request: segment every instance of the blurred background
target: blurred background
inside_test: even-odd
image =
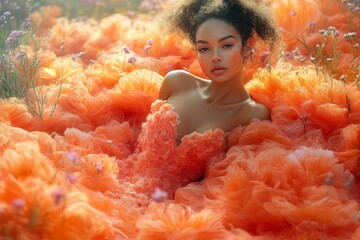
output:
[[[23,28],[24,21],[30,17],[32,13],[40,11],[42,7],[49,6],[58,7],[59,11],[56,11],[57,16],[51,16],[54,17],[65,17],[69,19],[77,19],[82,20],[90,18],[97,20],[101,19],[115,13],[121,13],[129,16],[130,17],[143,13],[149,14],[150,13],[154,13],[161,10],[165,1],[161,0],[71,0],[67,1],[59,0],[0,0],[0,53],[2,53],[6,50],[5,41],[11,31],[17,29]]]

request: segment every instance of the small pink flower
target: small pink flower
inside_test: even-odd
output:
[[[279,27],[278,29],[280,33],[282,33],[286,32],[286,29],[283,27]]]
[[[16,58],[17,60],[21,60],[20,59],[27,56],[27,52],[23,50],[21,50],[21,51],[17,53]]]
[[[52,198],[53,196],[55,205],[58,205],[63,198],[65,197],[65,193],[62,189],[58,188],[56,188],[52,193]]]
[[[132,64],[136,62],[137,60],[138,59],[134,56],[133,56],[129,58],[128,61],[128,62]]]
[[[292,10],[288,13],[292,16],[296,16],[296,11],[294,10]]]
[[[67,173],[66,178],[70,183],[74,184],[77,180],[77,178],[75,174],[73,173]]]
[[[260,52],[260,57],[266,57],[270,55],[270,52],[269,51],[265,51],[261,53]]]
[[[290,52],[286,52],[286,54],[285,55],[287,59],[292,59],[294,57],[294,53]]]
[[[347,42],[350,42],[352,38],[353,39],[356,35],[358,33],[354,32],[350,32],[343,34],[344,37]]]
[[[18,210],[22,209],[25,205],[25,201],[22,199],[15,199],[12,201],[12,205]]]
[[[75,164],[76,164],[79,158],[78,154],[74,151],[72,151],[68,153],[67,156],[67,160],[72,163]]]
[[[97,172],[102,172],[104,170],[104,166],[101,162],[97,162],[96,161],[95,166]]]
[[[130,49],[128,47],[124,47],[124,49],[123,49],[126,54],[129,54],[130,53]]]
[[[167,192],[164,191],[157,187],[153,193],[152,193],[151,197],[154,201],[158,202],[162,202],[166,200],[167,200],[168,195]]]
[[[130,19],[131,18],[135,16],[135,12],[134,11],[130,11],[130,9],[127,13],[127,15]]]
[[[147,42],[147,44],[151,46],[153,43],[153,41],[151,37]]]

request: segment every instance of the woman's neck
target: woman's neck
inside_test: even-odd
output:
[[[206,102],[211,105],[226,105],[239,103],[244,101],[249,98],[249,94],[245,89],[243,83],[241,74],[238,74],[233,78],[223,83],[219,83],[212,81],[208,87],[203,91],[203,96]]]

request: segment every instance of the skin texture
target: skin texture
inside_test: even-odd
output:
[[[195,47],[201,68],[210,80],[203,79],[181,70],[177,70],[170,72],[166,75],[160,90],[159,98],[165,100],[174,106],[174,110],[178,113],[180,120],[177,132],[177,141],[180,142],[182,137],[193,132],[197,132],[202,133],[210,129],[214,130],[218,128],[228,132],[240,125],[248,125],[252,119],[257,118],[262,120],[266,120],[270,119],[270,112],[265,106],[253,100],[244,88],[242,77],[242,72],[244,59],[243,50],[245,46],[242,42],[240,34],[234,27],[222,20],[218,19],[209,19],[200,25],[196,32]]]

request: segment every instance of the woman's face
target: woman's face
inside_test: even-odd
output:
[[[204,73],[213,81],[221,83],[236,78],[240,78],[243,64],[242,45],[241,37],[237,30],[234,27],[222,20],[216,19],[209,19],[200,25],[195,36],[195,45],[199,62]]]

